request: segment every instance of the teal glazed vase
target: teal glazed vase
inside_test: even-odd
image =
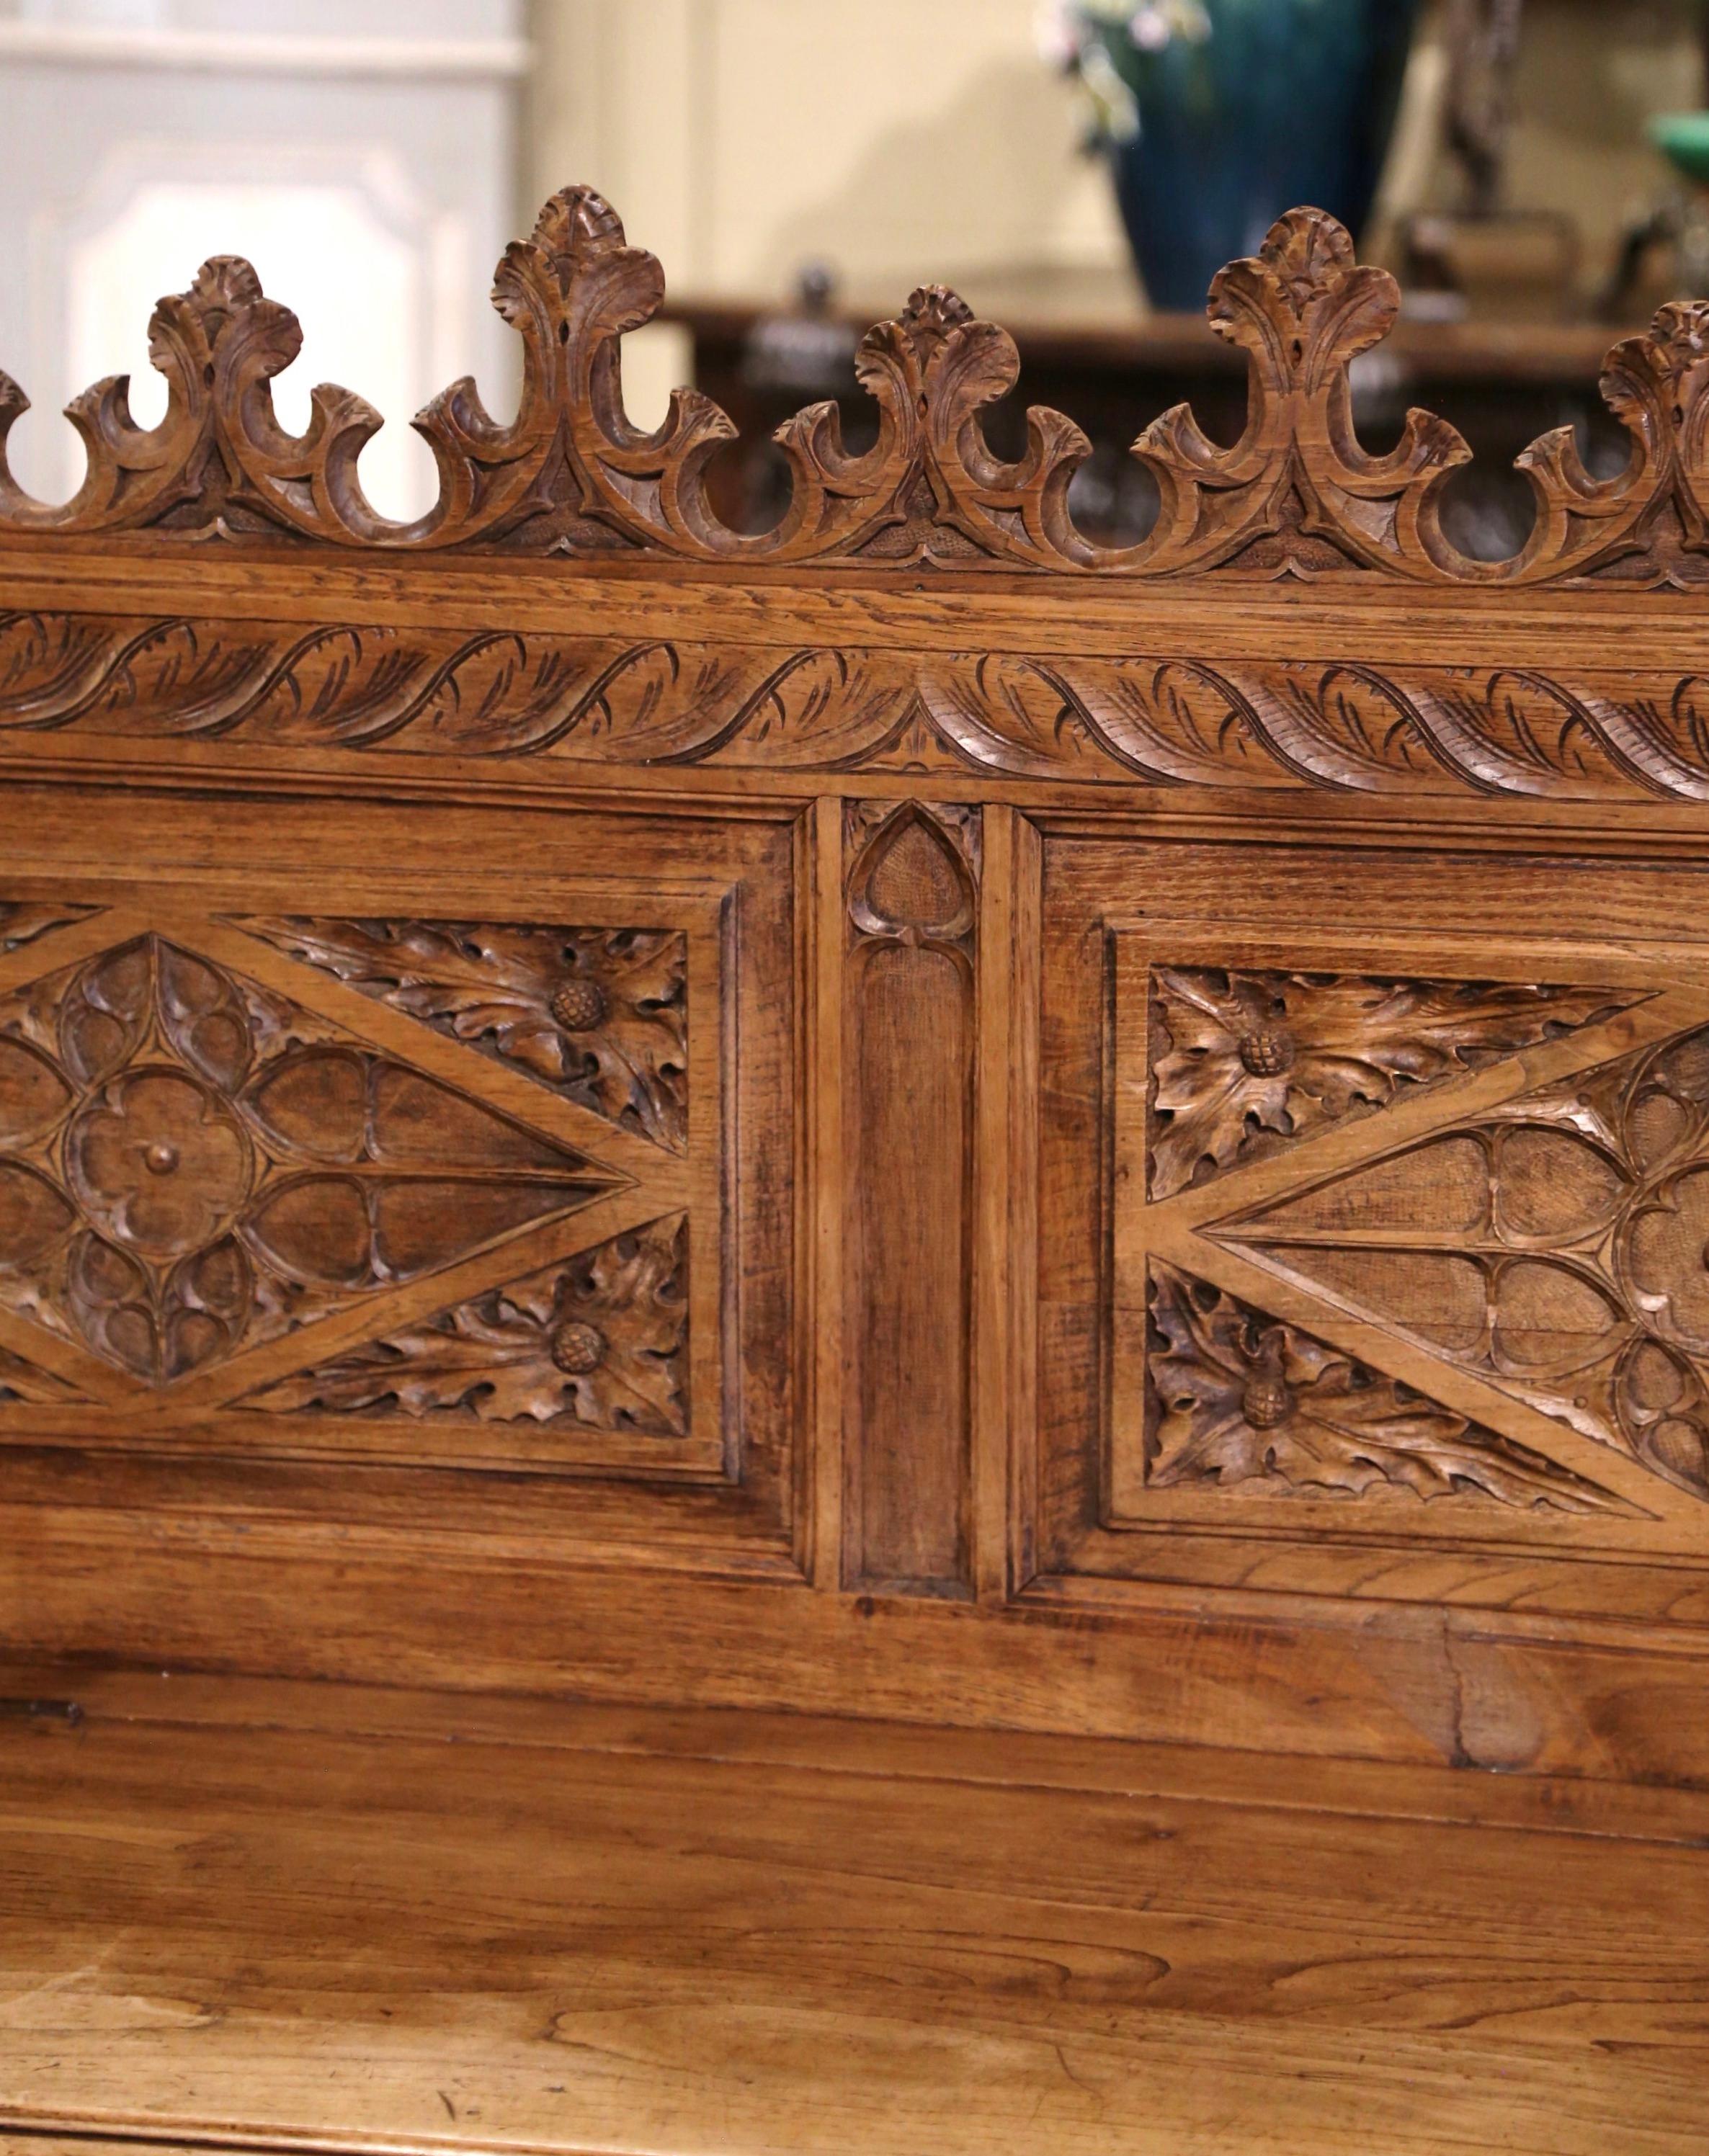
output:
[[[1255,253],[1275,217],[1300,204],[1328,210],[1357,238],[1370,213],[1392,135],[1419,6],[1418,0],[1200,0],[1197,33],[1142,45],[1125,24],[1102,21],[1091,28],[1134,98],[1138,133],[1111,146],[1120,211],[1152,305],[1169,311],[1202,307],[1211,278],[1228,260]]]

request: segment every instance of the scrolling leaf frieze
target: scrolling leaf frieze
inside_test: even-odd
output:
[[[1107,784],[1210,785],[1416,794],[1462,792],[1563,800],[1709,799],[1709,675],[1631,673],[1588,680],[1423,663],[1384,670],[1349,663],[1243,660],[1214,664],[1183,655],[1080,656],[685,644],[547,634],[18,612],[0,614],[0,737],[79,731],[136,739],[240,740],[258,745],[668,767],[981,774]]]
[[[664,274],[597,192],[575,186],[551,198],[527,239],[511,243],[495,271],[492,302],[521,342],[521,393],[514,418],[495,419],[466,377],[434,398],[413,423],[434,452],[439,493],[424,515],[401,523],[378,515],[362,492],[358,458],[381,418],[352,391],[321,384],[302,434],[287,432],[275,410],[271,382],[299,355],[300,326],[239,257],[214,257],[151,317],[149,353],[167,388],[166,415],[151,429],[135,422],[125,377],[95,383],[67,408],[87,456],[84,482],[64,505],[33,501],[9,473],[3,441],[28,400],[0,374],[0,532],[293,538],[343,547],[649,556],[689,562],[907,564],[1121,576],[1380,576],[1419,583],[1526,585],[1586,578],[1691,587],[1709,578],[1709,304],[1675,303],[1609,355],[1603,391],[1631,441],[1624,470],[1605,480],[1587,471],[1567,429],[1544,437],[1520,457],[1537,502],[1533,531],[1508,562],[1474,562],[1456,551],[1442,524],[1442,483],[1469,455],[1457,432],[1435,416],[1409,412],[1393,449],[1373,456],[1354,430],[1348,368],[1387,335],[1399,312],[1398,287],[1385,271],[1357,263],[1347,231],[1321,211],[1296,208],[1277,221],[1255,256],[1231,264],[1212,283],[1211,327],[1246,357],[1249,422],[1232,448],[1212,442],[1183,405],[1152,424],[1132,447],[1157,482],[1161,507],[1153,529],[1132,547],[1095,546],[1074,523],[1069,486],[1091,446],[1070,418],[1032,407],[1024,453],[1009,461],[992,449],[984,416],[1019,379],[1014,340],[941,286],[926,286],[860,344],[855,371],[878,415],[870,447],[850,452],[834,402],[798,412],[775,435],[792,475],[788,503],[771,531],[740,533],[721,521],[706,487],[707,465],[736,432],[725,413],[697,391],[678,390],[656,429],[637,428],[623,402],[620,341],[654,317],[664,299]]]

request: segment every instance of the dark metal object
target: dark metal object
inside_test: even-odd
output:
[[[1500,207],[1513,111],[1513,86],[1522,26],[1523,0],[1450,0],[1446,31],[1449,55],[1446,130],[1447,146],[1460,166],[1465,185],[1465,209],[1474,216],[1491,215]]]

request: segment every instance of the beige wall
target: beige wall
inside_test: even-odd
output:
[[[532,183],[537,193],[574,172],[616,198],[635,235],[668,259],[678,285],[703,291],[778,293],[804,260],[828,259],[854,284],[1024,261],[1117,261],[1121,239],[1100,171],[1073,154],[1078,120],[1070,98],[1039,60],[1034,38],[1034,0],[538,0]]]
[[[1644,141],[1644,122],[1653,113],[1694,107],[1704,102],[1701,53],[1696,28],[1696,0],[1530,0],[1517,89],[1517,114],[1510,165],[1510,195],[1515,206],[1569,211],[1583,233],[1588,270],[1600,275],[1626,221],[1643,213],[1670,185],[1669,169]]]
[[[1034,0],[536,0],[531,28],[537,49],[526,187],[531,201],[571,177],[592,181],[615,202],[633,238],[660,255],[676,293],[782,295],[806,262],[828,261],[852,288],[904,297],[914,282],[1019,263],[1119,264],[1123,245],[1102,171],[1074,153],[1079,120],[1071,97],[1039,60],[1034,38]],[[680,346],[631,339],[626,371],[637,418],[655,410],[667,376],[683,371]]]
[[[1586,287],[1599,283],[1628,223],[1644,215],[1676,182],[1645,138],[1645,121],[1652,114],[1698,106],[1706,99],[1696,0],[1527,0],[1508,166],[1508,207],[1568,213],[1581,232]],[[1440,148],[1440,105],[1447,67],[1433,21],[1427,19],[1417,48],[1384,197],[1389,210],[1458,206],[1457,175]]]
[[[1123,248],[1103,172],[1074,153],[1079,117],[1069,90],[1039,63],[1034,40],[1034,0],[536,0],[531,24],[538,54],[523,186],[532,202],[570,177],[590,180],[613,198],[634,238],[660,254],[678,293],[781,295],[805,261],[828,260],[861,293],[905,292],[913,281],[1017,266],[1116,264]],[[1645,114],[1700,99],[1694,0],[1530,0],[1511,188],[1516,205],[1568,209],[1585,227],[1589,269],[1599,269],[1624,218],[1643,208],[1668,182],[1640,136]],[[1427,33],[1416,55],[1387,198],[1392,208],[1451,196],[1433,146],[1442,62]],[[662,345],[651,358],[638,348],[631,368],[639,408],[659,370],[681,367]]]

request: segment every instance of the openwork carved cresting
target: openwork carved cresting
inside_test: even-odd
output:
[[[151,323],[151,356],[167,382],[168,410],[155,429],[134,423],[123,377],[95,384],[68,408],[88,454],[85,483],[64,506],[31,500],[8,475],[3,438],[28,399],[0,374],[0,531],[295,537],[347,547],[662,556],[686,562],[935,562],[952,567],[1165,576],[1226,570],[1262,577],[1373,573],[1424,583],[1536,583],[1578,578],[1685,586],[1709,581],[1709,305],[1676,303],[1609,354],[1602,388],[1632,444],[1626,468],[1609,480],[1587,472],[1568,429],[1547,434],[1521,455],[1537,501],[1535,529],[1511,561],[1476,562],[1455,550],[1441,524],[1441,483],[1470,454],[1450,425],[1414,411],[1392,452],[1369,455],[1353,429],[1348,368],[1393,326],[1399,293],[1388,273],[1356,262],[1347,233],[1321,211],[1296,209],[1276,222],[1258,255],[1229,265],[1211,286],[1210,322],[1249,362],[1249,423],[1233,448],[1212,442],[1183,405],[1154,422],[1133,446],[1160,490],[1156,526],[1131,548],[1101,549],[1075,528],[1069,487],[1091,444],[1070,418],[1033,408],[1024,454],[1010,463],[990,449],[983,414],[1017,384],[1014,340],[940,286],[924,287],[860,345],[856,372],[879,409],[876,439],[860,454],[846,449],[834,404],[808,408],[777,433],[793,476],[788,507],[769,533],[740,534],[718,519],[706,490],[706,465],[734,429],[704,395],[681,390],[654,433],[630,423],[621,395],[620,339],[657,313],[665,287],[656,259],[628,244],[616,213],[591,189],[572,187],[552,198],[528,240],[512,243],[497,269],[493,304],[522,339],[522,390],[516,418],[495,421],[465,377],[436,397],[413,421],[436,457],[440,492],[433,509],[408,523],[382,518],[362,494],[357,459],[380,417],[353,392],[322,384],[300,437],[279,425],[269,384],[300,352],[300,325],[240,259],[214,257],[184,294],[162,300]]]

